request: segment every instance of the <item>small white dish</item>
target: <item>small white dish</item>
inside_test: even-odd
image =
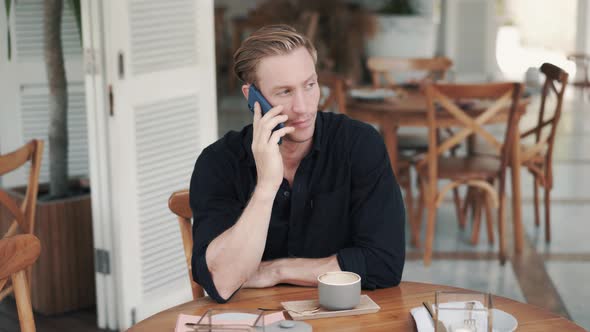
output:
[[[379,88],[375,89],[369,88],[358,88],[349,90],[350,96],[357,99],[374,100],[382,100],[386,98],[391,98],[396,96],[396,92],[390,89]]]
[[[218,320],[229,321],[247,321],[254,322],[258,317],[259,316],[255,314],[245,313],[220,313],[222,314],[217,314],[212,317],[214,321]]]
[[[497,309],[492,309],[493,321],[493,332],[510,332],[515,331],[518,326],[518,323],[515,317],[508,313],[504,311]]]

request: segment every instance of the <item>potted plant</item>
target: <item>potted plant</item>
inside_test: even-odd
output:
[[[373,56],[410,57],[432,57],[435,55],[437,30],[435,22],[432,14],[433,2],[413,0],[389,0],[384,2],[382,6],[375,11],[377,26],[377,32],[374,37],[367,41],[366,46],[367,56]]]
[[[67,82],[61,38],[61,25],[63,9],[63,0],[44,0],[43,30],[44,34],[44,56],[49,94],[49,137],[47,146],[50,160],[43,160],[42,163],[49,163],[49,183],[40,185],[36,213],[34,234],[40,239],[42,246],[40,258],[34,266],[31,279],[31,298],[34,310],[44,314],[54,314],[95,305],[94,258],[91,206],[88,186],[69,178],[68,173],[68,133],[67,129],[68,97]],[[68,4],[76,17],[78,27],[80,30],[80,0],[69,0]],[[6,191],[19,202],[23,200],[22,188],[16,188]],[[11,7],[17,4],[16,0],[5,0],[7,16],[11,14]],[[11,58],[10,35],[8,35],[8,57]],[[5,224],[11,222],[2,216],[0,223]]]

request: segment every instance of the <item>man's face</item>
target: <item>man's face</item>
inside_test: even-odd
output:
[[[315,120],[317,113],[320,93],[314,61],[312,57],[305,47],[301,47],[288,54],[266,57],[260,61],[257,71],[257,86],[268,101],[274,106],[283,105],[283,113],[289,117],[284,126],[291,126],[295,128],[293,132],[285,136],[285,139],[296,142],[304,142],[312,139],[315,127]]]

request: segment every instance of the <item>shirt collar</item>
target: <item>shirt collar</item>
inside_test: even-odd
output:
[[[241,154],[242,158],[245,158],[248,166],[254,166],[255,164],[254,158],[251,147],[253,138],[253,127],[254,126],[250,125],[245,128],[244,138],[243,136],[242,145],[243,149]],[[321,143],[323,127],[323,113],[319,111],[316,116],[312,147],[311,152],[321,152]]]

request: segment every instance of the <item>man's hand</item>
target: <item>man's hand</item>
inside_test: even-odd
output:
[[[271,131],[280,123],[287,121],[288,116],[281,114],[284,107],[280,105],[273,108],[262,117],[261,112],[260,103],[256,102],[254,108],[253,131],[252,151],[255,161],[257,172],[257,190],[268,194],[274,196],[278,190],[283,179],[283,163],[278,144],[280,138],[294,131],[294,127],[285,127],[274,132]]]
[[[274,286],[280,282],[279,272],[277,266],[272,263],[277,261],[262,261],[259,266],[257,270],[246,282],[243,286],[245,288],[265,288]]]

